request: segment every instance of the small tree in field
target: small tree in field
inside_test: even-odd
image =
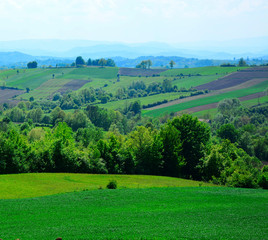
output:
[[[169,64],[170,64],[170,65],[171,70],[176,63],[172,60],[171,60]]]
[[[240,67],[247,66],[246,61],[242,58],[240,58],[238,65]]]

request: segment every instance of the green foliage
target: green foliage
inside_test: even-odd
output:
[[[108,182],[110,183],[107,184],[107,189],[117,189],[117,181],[116,180],[112,180]]]
[[[33,62],[28,62],[27,66],[29,69],[32,68],[37,68],[37,62],[35,61],[31,61]]]
[[[189,115],[183,115],[180,117],[174,118],[171,123],[180,133],[180,140],[182,149],[181,153],[181,157],[184,159],[185,163],[182,170],[186,177],[192,177],[195,179],[201,178],[199,171],[197,167],[200,163],[201,158],[203,157],[208,146],[210,138],[210,129],[205,123],[201,122],[196,118]]]
[[[0,172],[1,174],[6,173],[4,174],[11,173],[18,173],[27,172],[29,169],[30,149],[27,143],[26,138],[26,137],[21,135],[16,131],[13,128],[6,133],[1,133],[0,131]]]
[[[85,65],[85,61],[84,60],[81,56],[78,56],[75,61],[76,66],[80,66],[78,65],[82,66],[80,65]]]
[[[237,142],[239,137],[239,133],[237,129],[233,126],[235,125],[229,124],[225,124],[221,126],[217,131],[217,135],[222,139],[227,139],[231,141],[231,143]]]
[[[184,159],[181,155],[182,148],[182,144],[180,140],[181,138],[180,134],[181,134],[179,130],[175,128],[170,122],[167,124],[161,129],[160,134],[163,146],[163,150],[162,154],[163,164],[162,174],[165,175],[173,176],[175,177],[182,176],[181,168],[185,165]]]
[[[212,146],[211,152],[205,159],[203,168],[204,176],[207,180],[213,179],[214,184],[215,183],[236,187],[241,187],[254,188],[258,186],[257,182],[259,177],[260,171],[257,169],[260,169],[261,162],[257,159],[246,154],[243,150],[238,148],[227,140],[218,145]]]
[[[149,70],[152,65],[152,61],[149,59],[150,60],[145,60],[141,61],[141,63],[137,65],[136,64],[136,68],[148,69],[146,68],[148,68]]]
[[[241,57],[238,63],[238,66],[241,67],[247,66],[247,65],[244,59],[242,58]]]

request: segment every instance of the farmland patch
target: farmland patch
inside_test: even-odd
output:
[[[87,83],[92,81],[90,80],[85,80],[75,79],[73,80],[72,80],[65,84],[59,89],[55,92],[58,92],[62,94],[63,94],[71,90],[71,91],[75,91],[79,89],[85,85]]]
[[[1,214],[0,223],[1,238],[6,239],[55,239],[59,236],[63,239],[192,239],[204,239],[217,240],[221,239],[246,240],[254,239],[259,240],[266,239],[268,222],[267,207],[268,196],[267,191],[258,189],[218,188],[175,188],[126,189],[106,190],[87,191],[35,198],[25,199],[0,200],[0,210]]]
[[[143,76],[143,77],[147,76],[151,76],[158,75],[163,72],[167,70],[165,69],[148,69],[132,68],[120,68],[119,70],[119,74],[123,76]]]
[[[0,88],[0,103],[3,103],[12,101],[11,98],[12,98],[19,95],[23,94],[26,91],[22,90],[11,89],[5,88]]]

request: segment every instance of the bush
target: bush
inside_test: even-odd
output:
[[[117,189],[117,181],[115,180],[111,180],[107,185],[107,189]]]

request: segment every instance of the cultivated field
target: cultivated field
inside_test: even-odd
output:
[[[241,99],[241,101],[248,100],[264,96],[266,94],[265,90],[268,86],[268,67],[264,68],[253,68],[248,70],[244,70],[238,73],[234,73],[227,76],[211,82],[195,87],[197,89],[204,89],[215,90],[207,94],[190,97],[185,99],[181,99],[177,100],[148,109],[144,112],[145,115],[152,116],[158,116],[165,113],[176,112],[192,108],[191,111],[200,111],[212,108],[216,108],[215,107],[219,101],[225,98],[232,98],[236,97]]]
[[[173,104],[170,101],[170,105],[165,107],[160,108],[162,105],[158,106],[159,108],[154,110],[148,110],[144,111],[144,115],[156,117],[161,115],[165,113],[177,112],[191,108],[209,104],[213,103],[217,103],[222,100],[226,98],[236,98],[243,97],[248,95],[255,94],[256,97],[260,95],[257,94],[262,92],[268,87],[268,81],[265,81],[261,83],[251,87],[243,89],[239,89],[234,91],[227,92],[225,93],[208,96],[203,94],[200,98],[178,104]]]
[[[10,102],[12,98],[13,97],[17,96],[25,92],[26,91],[21,90],[11,89],[2,89],[0,86],[0,103]]]
[[[22,199],[0,200],[0,234],[2,239],[55,239],[60,236],[63,240],[84,239],[209,239],[214,240],[223,239],[264,240],[268,234],[268,214],[267,209],[268,193],[264,190],[225,188],[190,187],[184,188],[172,187],[167,188],[127,189],[84,191],[36,198]]]
[[[75,91],[90,87],[103,89],[109,93],[115,94],[119,88],[128,88],[133,82],[142,81],[147,85],[155,82],[161,84],[165,78],[169,80],[180,89],[188,89],[192,87],[196,89],[210,89],[210,93],[177,100],[181,95],[185,96],[189,96],[191,92],[180,92],[164,93],[140,98],[136,98],[125,100],[120,100],[99,105],[102,107],[113,109],[117,109],[122,108],[134,101],[138,100],[144,105],[155,103],[159,101],[167,100],[171,102],[149,109],[144,110],[145,115],[158,116],[166,112],[179,111],[194,107],[193,111],[199,111],[201,104],[207,105],[202,108],[207,109],[216,105],[219,100],[228,97],[243,97],[247,95],[252,95],[245,99],[253,98],[254,96],[259,97],[258,92],[263,92],[267,86],[262,84],[263,89],[253,90],[252,88],[262,82],[268,82],[268,67],[247,68],[235,67],[207,67],[187,69],[142,69],[103,67],[89,67],[85,68],[62,68],[40,69],[30,69],[8,70],[0,71],[0,78],[1,82],[5,82],[6,86],[17,87],[23,89],[29,88],[31,92],[27,93],[18,91],[13,95],[13,92],[2,94],[0,100],[2,102],[8,101],[14,95],[19,95],[15,100],[28,100],[32,97],[37,100],[51,99],[56,92],[63,94],[71,90]],[[244,88],[243,92],[233,92]],[[117,74],[120,73],[119,81],[117,81]],[[222,95],[218,98],[216,95]],[[164,110],[156,110],[160,108]]]

